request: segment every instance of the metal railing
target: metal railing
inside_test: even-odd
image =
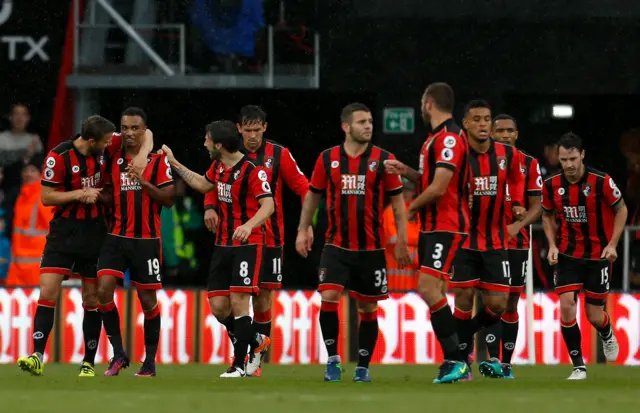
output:
[[[184,75],[187,71],[186,52],[186,24],[132,24],[126,21],[118,11],[106,0],[89,0],[88,14],[83,23],[80,18],[80,0],[73,0],[74,26],[74,73],[83,65],[80,47],[80,33],[82,29],[112,29],[117,28],[123,31],[157,67],[164,76]],[[168,64],[144,38],[140,34],[137,30],[178,30],[179,44],[179,57],[177,65]],[[276,33],[288,30],[287,27],[268,25],[266,29],[267,35],[267,52],[265,69],[263,73],[265,88],[276,88],[276,81],[279,76],[276,72],[278,66],[275,61],[276,51]],[[306,76],[310,79],[313,88],[319,88],[320,76],[320,36],[317,30],[307,42],[313,42],[312,53],[313,61],[309,60],[309,64],[304,64],[308,69]],[[114,23],[107,23],[96,22],[96,8],[101,8]],[[259,72],[255,75],[260,76]]]

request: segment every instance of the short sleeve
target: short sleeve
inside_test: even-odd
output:
[[[122,135],[119,133],[113,133],[112,138],[111,145],[107,146],[105,150],[109,156],[109,157],[113,157],[117,151],[119,151],[122,147]]]
[[[48,154],[45,160],[44,167],[41,177],[41,182],[43,186],[56,187],[64,182],[66,171],[64,160],[62,156],[52,151],[48,153]]]
[[[321,193],[325,191],[327,184],[327,180],[326,171],[324,163],[324,153],[318,157],[312,175],[310,185],[310,191],[317,193]]]
[[[529,168],[527,172],[527,181],[526,190],[528,196],[540,196],[542,191],[542,187],[543,183],[542,178],[540,167],[537,159],[533,158],[530,164]]]
[[[543,188],[541,196],[541,202],[542,208],[548,211],[551,211],[555,209],[553,198],[553,192],[554,194],[553,187],[551,179],[547,179],[543,184]]]
[[[401,179],[399,175],[392,174],[384,170],[384,188],[387,195],[392,196],[399,195],[402,191],[403,185]],[[389,160],[397,160],[393,154],[389,154]]]
[[[216,175],[215,171],[218,166],[218,164],[215,160],[211,165],[210,167],[205,174],[205,179],[211,183],[215,185],[216,183]]]
[[[167,157],[163,154],[157,161],[159,164],[158,171],[156,177],[156,181],[155,185],[159,188],[165,187],[173,184],[174,182],[172,174],[172,170]]]
[[[433,150],[435,154],[435,164],[436,168],[441,167],[454,171],[460,168],[466,151],[465,149],[465,145],[460,136],[455,134],[446,134],[437,138],[433,144]]]
[[[253,196],[258,200],[268,197],[273,197],[271,189],[269,182],[269,175],[265,169],[261,167],[255,167],[251,172],[249,176],[249,187]]]
[[[605,182],[603,186],[603,196],[604,202],[608,205],[612,207],[622,200],[622,196],[621,192],[615,183],[613,179],[609,175],[605,175]]]

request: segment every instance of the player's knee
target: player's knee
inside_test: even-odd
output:
[[[104,305],[109,303],[114,300],[114,290],[106,283],[99,282],[97,286],[97,291],[94,295],[99,303]],[[83,302],[85,298],[85,292],[87,295],[88,300],[92,294],[84,291],[83,292]]]
[[[585,310],[588,321],[593,325],[598,325],[602,324],[603,320],[604,320],[603,307],[598,304],[587,303],[585,306]]]
[[[157,298],[155,290],[138,290],[137,292],[140,303],[143,311],[149,311],[153,309],[157,304]]]
[[[463,311],[472,311],[473,307],[474,297],[474,290],[471,288],[454,288],[455,300],[455,306]]]
[[[560,306],[561,312],[566,320],[567,317],[572,318],[576,316],[577,310],[577,305],[574,292],[568,292],[560,295]]]
[[[229,297],[215,297],[209,300],[210,308],[212,313],[219,321],[224,320],[231,314],[231,309],[229,303]]]
[[[427,275],[421,274],[418,283],[418,292],[423,299],[430,305],[440,300],[443,296],[442,290],[442,286],[443,282],[439,279],[435,277]]]
[[[271,290],[261,289],[258,296],[254,297],[252,301],[254,313],[261,313],[267,311],[271,308]]]
[[[514,313],[518,311],[518,305],[520,297],[520,294],[516,293],[516,294],[513,293],[509,295],[509,297],[507,303],[506,311],[510,313]]]
[[[358,306],[358,310],[363,313],[369,313],[376,312],[378,307],[378,306],[377,302],[370,302],[358,301],[357,306]]]
[[[40,281],[40,299],[51,301],[57,301],[60,293],[61,287],[61,278],[54,274],[42,274]]]
[[[231,293],[230,298],[231,306],[231,310],[236,317],[244,316],[249,314],[250,296],[249,294],[241,293]]]
[[[321,297],[322,301],[335,302],[339,302],[341,297],[341,293],[339,291],[333,290],[323,290],[325,291],[321,291]]]

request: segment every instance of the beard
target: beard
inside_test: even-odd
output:
[[[221,152],[219,150],[215,149],[213,149],[213,150],[209,152],[210,158],[213,161],[220,160],[221,156]]]
[[[359,144],[366,144],[371,142],[371,138],[365,138],[360,135],[358,135],[352,134],[352,140]]]
[[[431,120],[431,117],[429,113],[423,110],[422,113],[422,118],[425,125],[429,125]]]

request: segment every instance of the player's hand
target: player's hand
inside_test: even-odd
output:
[[[144,172],[144,168],[140,168],[133,163],[128,165],[126,169],[130,177],[131,178],[135,179],[140,183],[146,182],[146,180],[144,177],[143,170]]]
[[[209,209],[205,211],[204,217],[204,221],[206,228],[210,231],[215,233],[217,229],[218,221],[218,216],[214,209]]]
[[[251,233],[252,229],[252,227],[246,224],[245,224],[236,228],[233,234],[232,239],[237,240],[241,242],[243,242],[247,241]]]
[[[556,265],[558,262],[558,256],[559,252],[558,248],[554,246],[555,247],[550,247],[547,256],[548,261],[551,266]]]
[[[140,156],[135,156],[132,161],[126,168],[128,173],[130,177],[136,177],[141,176],[143,172],[147,165],[147,159]]]
[[[310,251],[311,251],[313,242],[313,237],[310,237],[308,229],[306,230],[298,230],[296,242],[296,250],[301,257],[307,258]]]
[[[398,160],[385,160],[384,163],[385,169],[387,173],[395,175],[403,175],[407,174],[408,170],[408,167],[404,164]]]
[[[399,240],[395,245],[394,250],[394,256],[401,269],[410,265],[412,260],[411,259],[409,249],[407,243],[404,241]]]
[[[312,245],[314,240],[314,236],[313,227],[310,225],[307,230],[307,234],[310,240],[310,245]]]
[[[614,262],[617,258],[617,251],[616,247],[611,245],[607,245],[603,250],[601,256],[601,258],[605,259],[611,262]]]
[[[102,188],[83,188],[83,189],[79,196],[79,201],[86,204],[94,204],[98,201]]]
[[[161,149],[156,152],[159,154],[165,154],[170,163],[175,162],[176,160],[172,151],[167,145],[163,145]]]
[[[516,222],[507,226],[508,233],[508,237],[507,241],[508,241],[512,238],[516,237],[517,235],[520,231],[522,227],[520,226],[518,222]]]
[[[522,220],[525,216],[527,212],[528,211],[524,208],[520,206],[514,206],[512,207],[512,211],[513,217],[517,220]]]
[[[409,207],[407,211],[407,220],[410,222],[415,222],[415,221],[417,217],[417,209],[413,208],[413,202]]]

